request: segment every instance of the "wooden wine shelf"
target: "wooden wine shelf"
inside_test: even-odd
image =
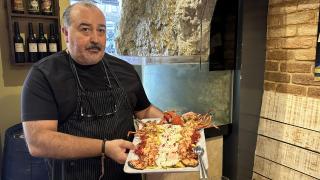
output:
[[[30,18],[34,18],[45,19],[59,19],[59,16],[56,16],[42,15],[26,14],[23,14],[11,13],[11,16],[14,17]]]
[[[8,33],[9,40],[8,44],[10,47],[10,51],[11,55],[10,62],[12,65],[19,66],[29,66],[33,64],[33,62],[31,62],[17,63],[15,59],[14,46],[13,38],[14,34],[14,30],[13,26],[14,22],[18,22],[19,24],[20,34],[23,34],[24,43],[26,46],[26,42],[28,34],[28,23],[32,23],[33,27],[33,30],[34,34],[39,34],[38,28],[38,24],[42,22],[45,34],[48,34],[50,30],[49,27],[50,24],[54,24],[56,28],[58,34],[58,38],[60,42],[58,42],[58,50],[61,50],[61,43],[60,20],[60,12],[59,1],[57,0],[53,0],[53,15],[31,14],[28,13],[26,7],[24,7],[24,13],[16,13],[12,11],[12,9],[11,0],[7,0],[9,1],[4,1],[6,2],[8,19],[8,29],[9,35]],[[25,45],[24,49],[25,53],[25,58],[27,61],[28,57],[27,52],[27,48]]]

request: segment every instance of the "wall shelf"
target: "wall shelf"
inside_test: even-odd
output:
[[[31,18],[46,19],[58,19],[61,17],[57,16],[52,16],[42,15],[26,14],[10,13],[9,15],[12,17],[16,17]]]
[[[13,13],[12,8],[11,0],[8,1],[6,1],[7,13],[8,22],[7,26],[8,30],[9,40],[8,44],[10,48],[10,63],[13,65],[24,66],[31,65],[35,62],[31,62],[28,57],[28,51],[26,43],[28,35],[28,23],[32,23],[33,28],[33,32],[37,37],[39,33],[38,25],[39,27],[39,23],[43,23],[43,28],[45,35],[49,35],[50,30],[49,25],[54,24],[56,31],[58,39],[58,52],[61,48],[61,43],[60,20],[60,15],[59,17],[60,12],[59,1],[57,0],[53,1],[53,15],[29,14],[26,7],[26,1],[24,1],[24,13]],[[14,44],[13,40],[14,34],[14,30],[13,26],[14,22],[19,22],[19,27],[20,33],[24,41],[25,62],[21,63],[17,63],[15,59]]]

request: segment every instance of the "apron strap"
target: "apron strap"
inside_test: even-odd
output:
[[[125,92],[126,92],[123,87],[117,76],[114,72],[109,66],[109,64],[107,60],[106,61],[104,57],[102,60],[103,65],[105,69],[105,72],[107,72],[107,68],[109,70],[111,74],[114,78],[115,79],[118,86],[120,88]],[[126,93],[125,94],[125,95],[129,105],[130,105],[132,114],[134,114],[134,108],[130,102],[129,96],[128,98]],[[134,117],[133,118],[134,120]]]

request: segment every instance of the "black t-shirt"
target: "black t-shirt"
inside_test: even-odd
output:
[[[77,87],[76,81],[71,69],[68,59],[73,60],[64,50],[48,57],[34,64],[30,70],[23,86],[21,101],[22,121],[45,120],[55,120],[64,121],[68,119],[76,109]],[[132,65],[122,60],[107,54],[105,54],[103,61],[108,62],[109,67],[115,74],[119,80],[121,85],[127,93],[128,98],[133,110],[136,111],[142,110],[148,107],[150,103],[146,95],[139,77]],[[86,90],[98,90],[106,88],[106,75],[101,62],[95,65],[83,66],[75,62],[78,75],[81,83]],[[114,78],[108,70],[108,74],[112,86],[117,85]]]

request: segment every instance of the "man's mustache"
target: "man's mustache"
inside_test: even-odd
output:
[[[98,44],[91,44],[85,48],[88,50],[95,49],[95,50],[99,50],[99,52],[102,48],[102,45]]]

